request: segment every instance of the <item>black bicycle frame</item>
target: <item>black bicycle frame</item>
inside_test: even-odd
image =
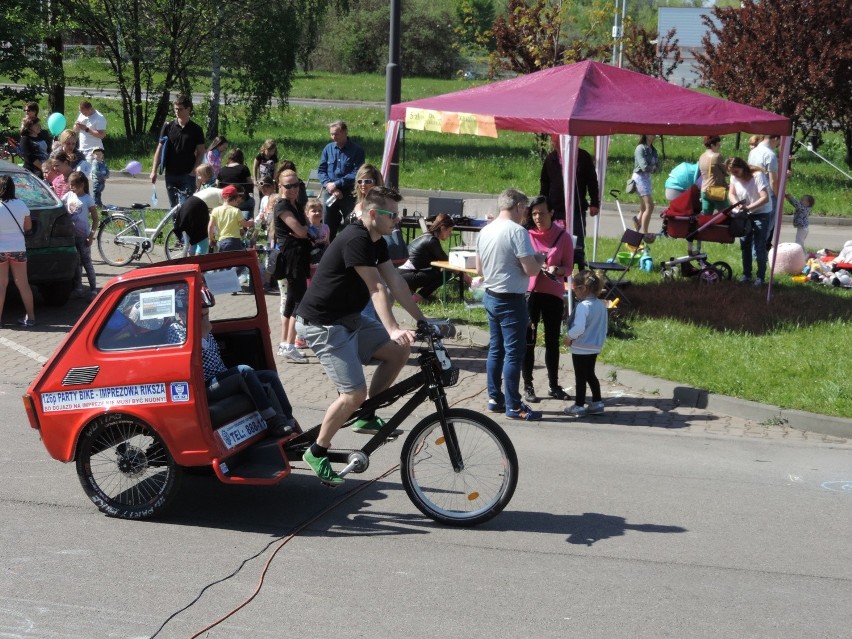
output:
[[[419,355],[420,371],[390,387],[381,393],[365,401],[359,409],[353,413],[344,425],[349,426],[359,419],[373,414],[377,409],[391,405],[410,393],[414,394],[360,450],[368,456],[385,443],[388,438],[427,398],[434,402],[442,428],[449,456],[455,471],[460,472],[464,467],[455,430],[446,420],[446,413],[448,409],[445,390],[441,378],[441,366],[434,352],[434,347],[430,339],[430,347]],[[284,451],[300,454],[315,440],[321,426],[319,424],[287,442]],[[328,457],[331,462],[346,463],[352,450],[328,450]]]

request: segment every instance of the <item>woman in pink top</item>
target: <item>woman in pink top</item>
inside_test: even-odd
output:
[[[572,398],[560,387],[558,379],[560,344],[560,332],[564,309],[565,277],[570,274],[573,263],[573,241],[562,226],[553,224],[553,215],[544,196],[539,196],[530,203],[528,215],[535,226],[529,232],[534,249],[547,257],[540,273],[530,278],[528,305],[530,324],[527,341],[527,347],[522,371],[525,389],[524,397],[527,402],[538,402],[533,385],[533,370],[537,329],[540,320],[544,325],[545,359],[549,385],[548,395],[552,398],[566,400]]]

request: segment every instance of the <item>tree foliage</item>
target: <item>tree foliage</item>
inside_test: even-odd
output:
[[[492,72],[502,69],[524,74],[547,68],[588,59],[606,59],[610,45],[601,43],[594,37],[601,25],[599,21],[591,22],[585,32],[572,37],[565,36],[577,24],[571,20],[574,15],[568,9],[572,6],[560,0],[533,0],[529,5],[523,0],[509,0],[506,13],[497,17],[492,30],[495,40],[496,49],[492,57]]]
[[[703,40],[704,51],[696,56],[707,85],[735,101],[766,109],[790,118],[796,130],[804,137],[821,130],[839,130],[845,134],[848,164],[852,159],[852,0],[743,0],[740,7],[715,7],[703,20],[709,31]]]
[[[51,111],[64,111],[61,96],[64,89],[64,74],[61,63],[61,34],[65,24],[49,2],[36,4],[22,0],[4,0],[0,16],[0,74],[17,84],[34,74],[40,81],[25,83],[22,89],[6,85],[0,86],[0,129],[16,129],[20,126],[21,107],[23,102],[36,100],[47,88],[49,95],[49,106]],[[57,44],[60,57],[56,58]]]
[[[625,32],[624,57],[627,63],[626,67],[638,72],[667,81],[683,61],[675,28],[670,29],[664,36],[658,36],[656,29],[650,31],[630,21]]]
[[[330,70],[354,73],[382,73],[388,60],[389,24],[389,5],[387,0],[357,0],[353,5],[347,20],[334,23],[324,38],[322,46],[323,66]],[[426,0],[418,0],[405,4],[401,17],[402,38],[400,55],[403,74],[407,76],[449,78],[459,69],[459,56],[455,45],[457,40],[452,16],[443,11],[437,9]]]
[[[456,7],[456,17],[458,24],[455,29],[459,39],[460,47],[467,53],[475,54],[484,52],[488,53],[494,50],[494,40],[491,28],[496,17],[493,3],[489,0],[460,0]]]

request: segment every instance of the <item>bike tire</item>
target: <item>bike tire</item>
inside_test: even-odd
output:
[[[401,455],[401,476],[403,485],[411,501],[424,515],[442,523],[455,526],[474,526],[489,520],[501,512],[511,500],[518,481],[518,460],[513,444],[503,429],[491,419],[475,411],[464,409],[449,409],[446,414],[447,423],[454,431],[461,450],[464,466],[460,472],[454,472],[448,453],[441,422],[437,413],[426,417],[415,426],[405,441]]]
[[[98,418],[86,426],[81,434],[76,459],[78,477],[85,493],[101,512],[112,517],[128,519],[143,519],[156,516],[165,509],[178,490],[182,473],[181,467],[177,465],[160,436],[148,425],[132,416],[120,414],[109,414]]]
[[[732,280],[733,276],[733,270],[731,266],[726,262],[722,261],[713,262],[711,266],[715,268],[719,273],[722,279],[728,281]]]
[[[184,244],[181,238],[180,239],[174,229],[172,228],[165,237],[164,250],[166,260],[178,259],[184,256]]]
[[[102,260],[106,263],[113,266],[126,266],[139,257],[139,244],[143,239],[138,234],[138,222],[123,214],[113,214],[106,217],[99,226],[97,238],[98,249]]]

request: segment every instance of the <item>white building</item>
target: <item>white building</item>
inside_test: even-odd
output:
[[[663,36],[673,28],[677,29],[674,37],[677,39],[683,61],[674,72],[670,78],[670,82],[684,86],[701,86],[701,78],[695,63],[695,51],[703,52],[702,38],[708,31],[702,21],[702,16],[711,16],[712,7],[659,7],[658,14],[658,35]]]

